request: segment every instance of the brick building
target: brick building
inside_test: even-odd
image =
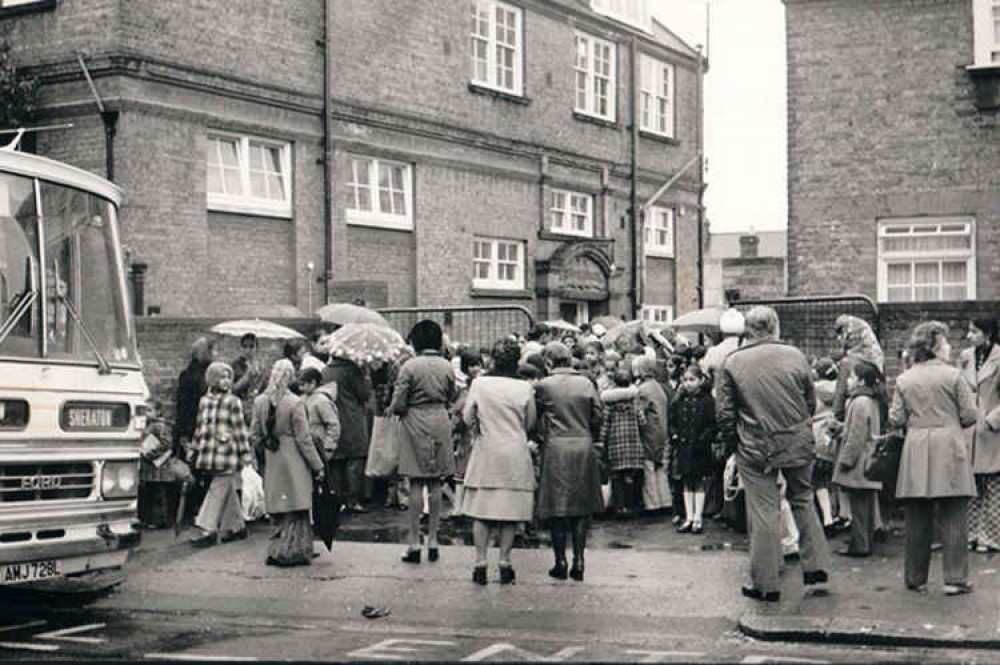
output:
[[[745,232],[710,232],[704,267],[705,301],[706,306],[719,305],[740,300],[769,299],[786,296],[787,292],[786,258],[787,252],[785,231],[755,231],[751,229]]]
[[[1000,167],[997,81],[1000,74],[1000,3],[991,0],[785,0],[787,33],[789,209],[788,232],[788,275],[790,295],[862,293],[881,303],[986,300],[1000,299]]]
[[[697,307],[697,174],[692,168],[652,206],[644,233],[636,233],[641,261],[633,261],[628,213],[634,161],[639,205],[692,159],[699,143],[699,54],[649,15],[645,0],[308,0],[278,4],[256,0],[225,4],[199,0],[0,0],[0,21],[10,26],[15,58],[43,82],[39,124],[73,122],[71,129],[38,133],[28,148],[102,174],[109,170],[128,195],[121,214],[129,259],[136,274],[144,274],[144,310],[170,317],[219,316],[268,305],[293,305],[309,313],[325,301],[363,298],[374,307],[513,303],[527,306],[543,319],[628,314],[639,304],[652,319]],[[633,294],[633,265],[643,276]]]

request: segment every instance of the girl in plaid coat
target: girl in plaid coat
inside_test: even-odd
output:
[[[211,482],[195,522],[201,532],[190,539],[193,546],[202,547],[213,545],[219,539],[225,542],[246,537],[247,532],[242,513],[241,504],[236,492],[243,467],[251,463],[251,452],[248,433],[243,413],[241,400],[231,392],[234,371],[228,364],[216,361],[209,365],[205,374],[207,391],[200,401],[192,445],[195,452],[194,468],[211,476]]]
[[[603,391],[600,396],[604,404],[604,414],[598,441],[603,444],[610,474],[612,510],[621,516],[629,516],[641,510],[643,471],[646,455],[639,428],[645,426],[645,418],[639,400],[639,394],[636,388],[630,385],[632,378],[628,369],[619,368],[614,376],[616,387]]]

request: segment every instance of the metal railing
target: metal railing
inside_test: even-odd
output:
[[[489,347],[497,340],[512,333],[523,335],[533,326],[534,320],[531,313],[526,307],[518,305],[496,305],[476,306],[465,306],[394,308],[383,308],[377,310],[389,323],[391,327],[405,337],[410,331],[414,324],[421,320],[428,319],[436,321],[452,343],[460,342],[476,347]]]

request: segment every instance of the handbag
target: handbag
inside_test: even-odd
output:
[[[374,419],[370,445],[365,468],[365,475],[372,478],[385,478],[393,476],[398,465],[402,434],[401,429],[402,425],[398,416],[376,416]]]
[[[274,432],[276,425],[276,406],[268,401],[268,413],[265,422],[265,436],[263,442],[264,447],[273,452],[279,451],[280,445],[280,441]]]
[[[885,435],[874,437],[875,443],[871,455],[864,461],[863,474],[866,479],[871,481],[888,482],[894,481],[898,473],[904,437],[900,432],[891,432]]]

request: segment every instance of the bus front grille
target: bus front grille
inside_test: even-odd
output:
[[[95,482],[95,469],[92,462],[59,462],[57,463],[8,463],[0,464],[0,503],[77,499],[87,498],[91,495]]]

